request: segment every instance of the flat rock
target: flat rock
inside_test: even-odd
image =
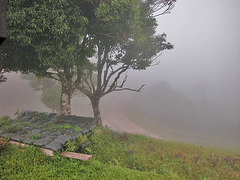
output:
[[[21,113],[20,111],[17,117],[18,118],[22,118],[25,114],[26,112],[25,111],[21,111]]]
[[[31,119],[33,117],[29,115],[27,116],[25,116],[20,119],[23,121],[27,121]]]
[[[21,142],[23,139],[23,137],[18,135],[14,135],[16,134],[12,135],[10,139],[11,139],[15,141]]]
[[[74,140],[76,140],[76,138],[83,135],[81,132],[75,132],[71,133],[71,138]]]
[[[58,137],[53,141],[58,142],[59,142],[63,145],[69,140],[71,139],[71,136],[69,135],[62,135]]]
[[[39,146],[43,146],[51,143],[51,141],[52,143],[55,138],[56,137],[50,137],[52,136],[48,137],[47,137],[43,139],[41,139],[35,142],[35,145]]]
[[[22,141],[23,143],[28,144],[32,144],[36,141],[30,138],[24,138]]]
[[[54,141],[54,142],[51,143],[44,146],[44,148],[49,149],[55,151],[61,150],[62,148],[62,144],[59,142]]]
[[[42,131],[38,129],[34,129],[30,132],[33,134],[40,134],[41,132]]]
[[[21,131],[14,133],[4,133],[0,126],[0,137],[7,137],[15,141],[22,142],[28,144],[33,144],[41,147],[45,147],[46,149],[50,149],[54,151],[59,150],[63,147],[68,140],[76,140],[76,138],[85,134],[89,137],[89,132],[91,135],[91,130],[96,127],[96,119],[87,117],[81,117],[73,115],[68,116],[61,114],[52,113],[48,113],[33,111],[20,111],[17,118],[12,120],[12,125],[16,125],[21,127],[22,129]],[[35,134],[39,134],[41,139],[33,139]],[[79,128],[75,128],[78,126]]]

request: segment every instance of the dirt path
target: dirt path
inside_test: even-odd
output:
[[[139,126],[131,121],[124,115],[122,114],[112,113],[105,117],[103,124],[109,126],[111,129],[122,132],[126,132],[130,133],[139,134],[154,138],[159,139],[164,139],[154,134]]]
[[[130,133],[139,134],[154,138],[164,140],[164,138],[162,138],[147,130],[141,127],[130,120],[129,119],[125,114],[123,110],[124,108],[125,103],[126,103],[124,99],[127,99],[127,97],[126,97],[119,100],[113,100],[113,98],[111,102],[109,102],[110,106],[106,109],[108,109],[108,112],[104,113],[103,116],[103,123],[104,127],[105,125],[109,126],[112,130],[115,130],[121,132],[126,132]]]

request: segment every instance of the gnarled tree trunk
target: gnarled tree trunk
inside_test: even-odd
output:
[[[101,99],[94,98],[89,99],[91,100],[92,107],[94,115],[94,118],[98,119],[97,120],[97,125],[102,126],[102,121],[100,111],[99,104],[99,100]]]

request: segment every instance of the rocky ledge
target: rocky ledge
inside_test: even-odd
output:
[[[61,114],[40,112],[34,111],[23,111],[18,114],[17,119],[10,119],[11,123],[12,124],[8,123],[8,126],[4,126],[0,127],[0,137],[6,137],[12,140],[20,142],[27,144],[32,144],[38,146],[55,151],[61,150],[68,140],[74,140],[78,137],[90,133],[92,129],[96,127],[97,120],[93,118],[86,117],[72,116],[66,116]]]

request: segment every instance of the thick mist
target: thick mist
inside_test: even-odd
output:
[[[170,51],[166,51],[159,59],[160,64],[149,68],[145,71],[132,71],[128,72],[128,79],[127,86],[133,88],[137,88],[146,83],[145,87],[140,93],[128,92],[117,92],[104,97],[100,105],[102,113],[103,123],[117,130],[144,134],[170,140],[195,143],[204,145],[230,147],[240,148],[240,73],[240,23],[239,19],[240,15],[240,0],[222,1],[224,0],[200,1],[182,0],[177,2],[175,7],[170,14],[158,17],[158,25],[157,33],[166,33],[168,41],[174,45],[174,49]],[[7,74],[8,80],[0,85],[0,115],[11,115],[18,109],[25,109],[43,111],[52,111],[44,106],[40,100],[41,91],[33,91],[26,80],[21,80],[18,73]],[[90,102],[85,98],[81,96],[74,96],[72,102],[72,108],[73,114],[85,116],[92,116]]]

